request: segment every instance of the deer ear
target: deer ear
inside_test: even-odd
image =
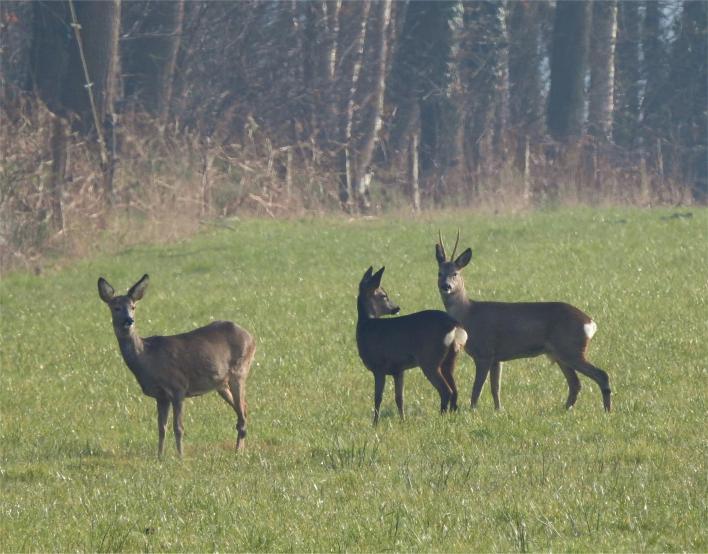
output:
[[[360,282],[360,286],[364,284],[370,280],[373,272],[373,268],[371,265],[366,271],[363,276]]]
[[[381,282],[382,276],[385,270],[385,266],[384,266],[373,275],[371,279],[373,288],[377,288],[380,286]]]
[[[446,256],[444,250],[444,249],[439,243],[435,245],[436,255],[436,259],[439,265],[446,261]]]
[[[144,295],[146,289],[149,283],[149,277],[146,273],[136,284],[134,284],[128,292],[127,296],[131,298],[134,302],[142,299]]]
[[[455,261],[455,266],[459,269],[464,268],[470,261],[472,257],[472,250],[468,247]]]
[[[98,292],[101,299],[107,304],[114,296],[115,292],[113,288],[104,278],[100,277],[98,281]]]

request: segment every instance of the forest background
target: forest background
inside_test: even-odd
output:
[[[110,0],[0,3],[1,59],[0,263],[3,269],[40,269],[47,257],[87,255],[102,234],[123,244],[138,240],[169,240],[226,218],[251,214],[273,217],[342,211],[348,215],[458,207],[507,212],[567,204],[685,205],[706,202],[708,195],[707,139],[708,133],[708,3],[691,1],[521,2],[392,2],[311,1],[173,2]]]

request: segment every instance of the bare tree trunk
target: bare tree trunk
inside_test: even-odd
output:
[[[530,153],[531,143],[536,144],[544,131],[543,104],[543,90],[541,74],[542,63],[541,36],[541,25],[542,5],[538,2],[522,2],[514,1],[509,4],[509,39],[510,123],[515,135],[515,165],[522,174],[524,180],[525,200],[530,200],[531,193],[530,170]]]
[[[339,10],[341,6],[341,1],[319,0],[297,4],[304,12],[304,31],[303,76],[306,95],[307,123],[310,128],[309,133],[317,144],[322,148],[329,148],[332,135],[330,129],[336,121],[333,103],[334,97],[333,90],[334,84]]]
[[[408,165],[408,182],[413,210],[415,213],[419,213],[421,209],[420,202],[419,165],[419,138],[420,140],[419,129],[410,134]]]
[[[616,52],[615,95],[615,105],[613,127],[613,139],[619,145],[632,149],[636,147],[639,135],[641,76],[640,47],[640,34],[641,22],[639,8],[639,4],[634,2],[620,2],[618,14],[618,28]]]
[[[370,64],[367,78],[360,81],[364,92],[364,99],[359,107],[360,114],[358,127],[355,134],[356,140],[354,145],[356,162],[352,169],[353,187],[360,209],[367,212],[370,208],[370,165],[378,134],[380,130],[385,88],[386,66],[388,44],[387,39],[387,29],[390,21],[391,7],[391,0],[382,0],[376,4],[376,9],[371,15],[372,30],[367,36],[370,41],[370,51],[375,58],[366,61]]]
[[[88,93],[93,94],[99,120],[103,122],[106,115],[113,112],[115,99],[117,95],[118,75],[118,42],[120,26],[120,0],[101,2],[83,0],[74,2],[80,27],[79,35],[83,45],[83,52],[90,81],[86,83],[81,52],[78,47],[72,48],[70,62],[68,67],[69,75],[63,98],[64,105],[82,117],[84,123],[89,124],[84,128],[90,128],[94,122],[91,119],[91,107]]]
[[[339,178],[339,197],[344,211],[350,211],[353,193],[352,182],[352,164],[350,148],[354,116],[355,98],[358,82],[360,76],[370,2],[351,2],[342,6],[342,10],[347,10],[342,16],[351,18],[351,25],[341,25],[337,48],[338,53],[337,58],[341,71],[338,79],[340,83],[338,99],[339,110],[338,127],[338,136],[339,140],[337,158],[337,170]]]
[[[645,1],[645,18],[642,36],[643,66],[643,77],[646,84],[643,105],[643,127],[642,131],[643,139],[646,150],[645,155],[651,167],[655,166],[654,157],[650,154],[653,150],[657,137],[661,137],[669,125],[667,105],[668,91],[666,85],[668,48],[662,37],[666,23],[663,11],[664,3],[656,0]]]
[[[584,83],[589,33],[590,3],[583,0],[576,2],[558,2],[556,6],[551,57],[551,82],[548,105],[548,128],[554,138],[562,142],[567,142],[580,137],[583,131],[584,99]]]
[[[114,155],[116,148],[115,140],[116,124],[114,105],[118,93],[119,61],[118,43],[120,26],[121,0],[112,0],[104,2],[95,2],[84,0],[77,2],[69,0],[69,6],[75,8],[75,15],[78,21],[78,27],[74,27],[75,46],[71,49],[68,70],[68,78],[63,93],[63,104],[70,110],[79,115],[79,122],[82,132],[87,133],[93,130],[97,136],[103,180],[103,189],[110,203],[113,198],[113,179],[116,161]]]
[[[508,76],[509,49],[505,43],[504,6],[495,2],[485,1],[464,4],[464,17],[465,27],[463,36],[460,69],[465,102],[464,125],[464,157],[467,173],[475,176],[472,181],[477,180],[485,165],[489,166],[495,159],[498,134],[498,116],[508,120],[508,106],[498,108],[500,91],[509,91]]]
[[[532,194],[530,170],[531,166],[530,159],[530,143],[529,136],[525,135],[523,143],[523,152],[521,164],[521,168],[523,184],[523,198],[525,202],[530,202]]]
[[[590,54],[590,71],[591,75],[589,95],[588,130],[596,138],[605,141],[610,141],[612,130],[612,117],[614,109],[613,95],[614,91],[614,58],[617,30],[617,3],[612,0],[593,3],[592,28],[592,41],[593,47]]]
[[[50,191],[51,197],[51,224],[54,231],[64,230],[64,218],[62,198],[66,174],[68,153],[67,122],[63,117],[67,114],[61,99],[66,80],[66,75],[69,57],[69,41],[66,30],[70,20],[68,6],[63,2],[51,3],[37,2],[32,5],[33,15],[32,41],[30,51],[30,69],[29,74],[30,86],[38,97],[42,99],[54,114],[50,141],[51,163]]]
[[[68,152],[67,135],[67,123],[61,116],[54,116],[52,124],[52,131],[50,148],[52,160],[51,167],[51,214],[52,226],[55,231],[64,231],[63,199],[63,192],[66,174]]]
[[[163,122],[167,120],[172,94],[177,55],[181,41],[185,7],[184,0],[162,1],[149,3],[147,14],[143,22],[140,34],[132,41],[126,61],[126,86],[128,94],[133,91],[143,102],[146,109]]]
[[[320,87],[320,104],[316,107],[317,134],[319,138],[319,143],[323,149],[329,152],[335,149],[338,138],[337,129],[337,81],[338,75],[337,66],[340,62],[338,55],[338,40],[340,36],[340,13],[342,6],[341,0],[323,0],[325,24],[323,32],[320,61],[323,65],[318,68]]]
[[[509,38],[507,20],[507,8],[505,3],[500,3],[497,9],[497,15],[499,31],[499,58],[496,88],[497,95],[495,105],[494,128],[493,146],[495,158],[499,161],[505,160],[507,146],[506,141],[509,119]]]
[[[681,23],[680,31],[673,45],[670,81],[675,93],[669,104],[671,111],[671,137],[674,142],[674,165],[670,172],[679,179],[689,184],[695,200],[702,203],[708,202],[708,109],[708,43],[705,38],[708,27],[708,3],[684,0],[682,4]]]
[[[47,105],[50,110],[58,115],[66,112],[62,101],[63,90],[66,85],[67,71],[69,61],[70,35],[66,32],[70,21],[69,11],[66,2],[34,2],[32,6],[33,10],[33,21],[30,68],[29,75],[31,88]]]
[[[321,44],[324,24],[326,20],[324,12],[325,6],[323,2],[310,1],[295,4],[295,8],[301,11],[301,19],[305,22],[302,26],[302,64],[303,84],[305,100],[304,100],[306,135],[310,138],[314,138],[318,131],[317,118],[321,101],[320,96],[323,90],[319,70],[320,62],[319,58],[322,54]]]
[[[521,130],[521,134],[529,134],[535,137],[542,133],[543,125],[543,89],[541,79],[541,45],[540,4],[536,2],[515,2],[509,4],[509,69],[510,91],[510,120],[512,126]]]
[[[211,142],[208,137],[204,142],[203,146],[202,157],[201,195],[201,208],[200,213],[202,217],[208,216],[211,210],[212,201],[210,172],[214,159],[214,157],[211,152]]]
[[[342,0],[325,0],[324,2],[326,13],[326,31],[323,43],[324,59],[326,66],[322,69],[323,73],[329,80],[333,80],[335,75],[335,66],[337,62],[337,38],[339,31]]]

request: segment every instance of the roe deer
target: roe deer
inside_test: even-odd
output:
[[[363,363],[375,376],[374,415],[373,424],[377,425],[386,375],[392,375],[395,383],[395,399],[400,417],[404,418],[403,393],[403,371],[415,367],[421,367],[426,377],[440,394],[440,411],[457,410],[457,390],[453,375],[457,354],[467,339],[467,333],[455,320],[442,311],[429,310],[389,319],[378,319],[384,315],[397,314],[401,309],[392,303],[380,285],[384,267],[372,276],[373,268],[369,266],[360,283],[357,304],[358,316],[356,334],[358,350]]]
[[[472,251],[468,247],[458,258],[454,259],[459,239],[459,230],[451,258],[447,260],[441,234],[436,248],[436,258],[439,266],[438,287],[447,312],[466,329],[470,337],[465,349],[475,361],[476,373],[471,395],[471,406],[475,408],[488,374],[491,373],[491,390],[496,410],[500,409],[501,362],[509,360],[532,357],[545,354],[558,364],[567,381],[569,389],[566,408],[570,409],[575,403],[581,386],[577,371],[596,381],[602,393],[604,408],[608,413],[611,409],[611,391],[607,373],[591,364],[586,359],[587,346],[597,329],[596,323],[588,316],[574,306],[559,302],[530,302],[516,303],[473,301],[467,297],[461,271],[472,259]]]
[[[237,414],[237,450],[243,447],[246,430],[247,406],[245,396],[245,385],[256,349],[255,340],[247,331],[229,321],[217,321],[186,333],[170,336],[155,336],[142,339],[137,333],[134,317],[137,302],[143,298],[149,279],[147,273],[123,296],[116,296],[113,288],[102,276],[98,281],[99,297],[110,307],[114,331],[125,363],[135,376],[145,395],[156,399],[158,422],[158,456],[162,458],[166,425],[171,404],[173,411],[173,425],[178,455],[182,457],[182,437],[183,433],[182,408],[184,399],[206,393],[215,389]]]

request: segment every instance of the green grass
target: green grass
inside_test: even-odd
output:
[[[14,274],[3,279],[0,294],[0,551],[542,551],[707,551],[706,398],[708,391],[708,210],[694,208],[692,219],[671,218],[668,210],[573,209],[506,218],[461,212],[433,215],[420,219],[245,221],[169,246],[140,246],[41,276]],[[406,373],[407,421],[398,421],[390,382],[386,388],[380,426],[372,429],[373,379],[358,359],[354,338],[356,286],[368,265],[386,264],[384,287],[405,312],[440,307],[433,247],[439,226],[450,242],[458,225],[462,228],[462,245],[473,245],[474,259],[465,272],[468,291],[473,298],[508,300],[566,300],[588,312],[600,325],[590,349],[590,359],[609,373],[614,394],[614,413],[604,414],[599,389],[588,378],[573,412],[562,409],[568,389],[561,372],[542,357],[505,364],[502,389],[503,411],[495,414],[487,385],[476,413],[467,404],[475,369],[470,358],[462,357],[456,373],[464,401],[458,414],[438,416],[436,393],[417,369]],[[178,461],[170,429],[164,462],[156,461],[156,406],[141,391],[120,357],[107,309],[97,296],[96,279],[102,274],[122,293],[146,271],[152,283],[138,309],[137,322],[142,335],[179,333],[214,319],[232,319],[256,334],[258,349],[247,391],[250,414],[246,452],[235,454],[235,414],[215,393],[186,402],[185,460]]]

